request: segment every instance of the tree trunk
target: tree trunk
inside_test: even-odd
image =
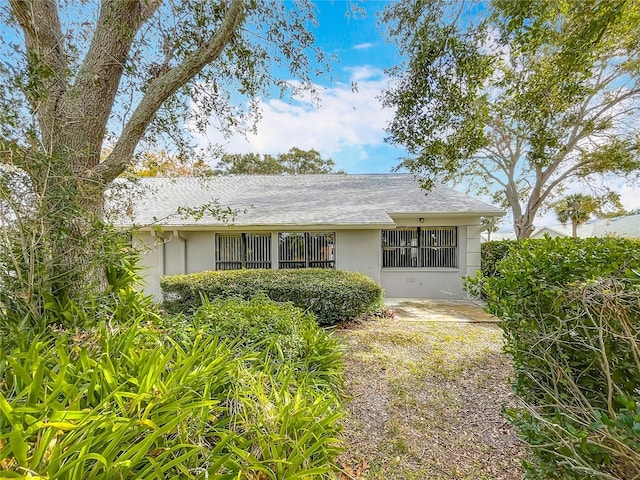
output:
[[[57,175],[49,177],[50,183],[38,193],[41,209],[41,217],[46,223],[48,234],[48,248],[51,265],[51,292],[56,298],[61,299],[67,296],[77,298],[85,294],[94,294],[104,291],[107,286],[105,248],[105,242],[109,239],[104,234],[103,222],[104,200],[104,187],[67,175]]]
[[[514,219],[514,229],[515,235],[517,239],[522,239],[529,238],[535,229],[533,222],[534,215],[532,215],[528,212],[527,212],[518,218]]]
[[[577,237],[577,230],[578,224],[576,220],[574,219],[572,219],[572,237],[575,238]]]

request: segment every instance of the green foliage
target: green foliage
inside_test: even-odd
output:
[[[239,154],[226,154],[222,156],[218,163],[215,173],[222,174],[261,174],[284,175],[346,173],[342,171],[335,171],[335,162],[330,159],[323,159],[318,151],[312,149],[306,151],[293,146],[287,153],[274,156],[267,154],[262,155],[253,153]]]
[[[267,332],[269,322],[284,318],[304,318],[303,314],[288,306],[278,306],[260,299],[235,305],[231,302],[203,307],[199,323],[184,331],[184,323],[174,319],[161,327],[133,320],[127,325],[113,326],[103,323],[89,330],[61,331],[34,340],[16,339],[16,348],[0,353],[0,476],[4,478],[22,477],[26,472],[34,478],[65,479],[251,478],[282,479],[329,478],[339,449],[336,437],[342,408],[335,390],[341,359],[334,341],[307,321],[304,347],[298,352],[316,360],[281,356],[277,369],[272,355],[264,355],[263,344],[234,338],[231,334],[219,339],[209,321],[225,314],[217,308],[229,307],[235,319],[246,325],[262,307],[269,311],[261,331]],[[272,353],[290,348],[284,335],[266,333]]]
[[[190,318],[183,317],[171,328],[180,336],[193,336],[193,332],[204,332],[208,335],[219,337],[233,341],[237,352],[260,352],[258,360],[278,370],[282,365],[294,371],[296,377],[303,376],[317,386],[331,390],[339,389],[341,385],[341,347],[333,337],[318,326],[313,315],[304,311],[290,303],[277,303],[268,299],[262,294],[247,300],[232,298],[221,299],[210,302],[206,299],[204,303]]]
[[[570,222],[572,226],[572,237],[577,236],[577,227],[585,223],[590,219],[592,214],[600,216],[605,216],[605,209],[610,206],[615,207],[617,211],[610,215],[615,216],[619,215],[623,210],[619,194],[610,191],[609,195],[598,198],[580,193],[568,195],[555,202],[551,205],[555,212],[559,221],[564,224]]]
[[[138,289],[139,269],[137,253],[130,247],[128,237],[118,233],[112,228],[100,224],[86,234],[87,240],[102,256],[95,261],[105,273],[105,290],[97,291],[94,285],[78,285],[71,290],[61,287],[61,282],[51,276],[50,265],[57,260],[47,255],[51,253],[49,241],[22,224],[6,227],[0,242],[0,345],[6,344],[26,332],[34,336],[43,333],[52,326],[67,329],[92,327],[102,321],[114,323],[126,322],[141,315],[150,320],[157,318],[152,307],[152,299],[143,295]],[[69,271],[72,280],[78,280]],[[62,280],[64,286],[69,280]]]
[[[525,401],[525,408],[510,410],[509,415],[521,436],[532,446],[533,460],[526,468],[531,479],[630,479],[640,474],[640,424],[638,394],[640,387],[640,296],[638,276],[640,269],[640,243],[632,240],[608,238],[572,239],[541,239],[515,242],[508,255],[496,264],[495,274],[490,277],[477,277],[469,283],[487,295],[488,310],[500,318],[505,337],[505,349],[513,358],[515,373],[514,390]]]
[[[127,176],[132,177],[169,177],[192,176],[206,176],[214,174],[209,165],[205,162],[203,158],[199,158],[195,155],[171,155],[165,150],[161,150],[157,152],[151,151],[144,152],[140,154],[138,159],[134,165],[130,166]]]
[[[14,279],[0,272],[3,283],[19,279],[26,288],[11,290],[27,299],[30,321],[48,323],[43,312],[52,301],[58,303],[62,312],[84,311],[87,293],[102,294],[106,286],[103,268],[111,263],[96,232],[104,221],[105,193],[111,194],[112,182],[129,168],[139,152],[168,145],[177,158],[147,156],[146,174],[208,171],[203,162],[192,162],[192,137],[183,127],[190,107],[194,109],[189,116],[192,127],[203,133],[211,120],[223,132],[252,131],[259,116],[259,98],[274,94],[280,98],[314,90],[311,80],[328,68],[324,55],[314,44],[315,7],[309,0],[296,1],[295,6],[276,0],[262,1],[228,0],[183,0],[121,3],[21,1],[3,2],[0,6],[0,28],[8,41],[0,42],[0,225],[15,228],[20,233],[0,248],[20,261],[20,270],[0,257],[0,268],[18,272]]]
[[[512,240],[501,240],[499,241],[483,242],[481,245],[481,275],[485,277],[491,277],[496,274],[498,261],[499,262],[509,254],[510,250],[514,248],[518,245],[518,241]]]
[[[171,313],[183,312],[189,314],[202,304],[202,297],[211,299],[232,297],[251,298],[260,293],[277,302],[290,302],[299,307],[314,314],[319,325],[331,325],[354,318],[363,313],[376,310],[382,303],[382,289],[378,284],[363,274],[329,269],[292,269],[290,270],[244,270],[203,272],[186,275],[178,275],[161,278],[161,283],[164,299],[164,308]]]
[[[408,0],[389,4],[382,15],[390,40],[399,45],[404,62],[390,71],[395,80],[383,95],[383,103],[396,112],[388,127],[388,140],[406,147],[409,155],[400,165],[421,176],[427,189],[436,183],[458,183],[462,180],[478,193],[492,195],[495,201],[512,208],[516,238],[528,238],[533,231],[535,217],[548,199],[570,181],[593,185],[604,175],[636,175],[640,168],[636,135],[627,125],[640,111],[639,71],[637,67],[640,57],[640,13],[637,3],[613,0],[525,0],[521,1],[499,0],[478,8],[471,2]]]

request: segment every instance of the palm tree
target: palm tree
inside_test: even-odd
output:
[[[572,227],[572,237],[576,237],[578,226],[587,222],[593,213],[597,212],[601,206],[601,201],[591,196],[579,193],[566,196],[552,205],[558,219],[561,223],[565,224],[571,221]]]

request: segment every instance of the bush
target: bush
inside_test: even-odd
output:
[[[295,270],[245,270],[201,272],[193,274],[164,277],[161,281],[164,300],[164,307],[168,313],[191,313],[202,304],[202,298],[210,299],[236,297],[248,299],[260,293],[277,302],[291,302],[296,306],[314,314],[319,324],[325,326],[352,319],[364,313],[378,309],[382,302],[382,288],[368,277],[360,273],[323,269],[299,269]]]
[[[337,340],[318,326],[312,314],[306,313],[291,303],[279,304],[270,300],[263,296],[258,296],[248,300],[233,298],[207,302],[194,313],[192,317],[173,324],[173,330],[188,338],[193,336],[197,332],[226,339],[233,342],[235,351],[243,354],[248,351],[253,353],[260,352],[256,360],[279,370],[282,365],[294,371],[296,378],[304,377],[319,387],[335,391],[341,387],[342,357],[342,348]]]
[[[494,276],[496,272],[498,262],[507,256],[512,248],[516,248],[518,244],[518,240],[498,240],[500,241],[483,242],[481,245],[481,274],[486,277]]]
[[[117,324],[121,322],[128,323],[133,318],[144,317],[145,321],[156,321],[157,315],[152,298],[139,292],[139,258],[136,252],[128,246],[129,239],[104,226],[99,230],[102,234],[101,268],[106,272],[106,287],[100,290],[83,291],[74,295],[53,290],[48,279],[33,281],[30,277],[20,272],[21,267],[12,270],[0,268],[0,348],[10,348],[16,338],[24,338],[25,334],[36,336],[47,333],[52,327],[67,329],[81,328],[88,329],[104,321]],[[0,240],[0,264],[10,261],[5,247]]]
[[[536,479],[629,479],[640,475],[640,403],[637,398],[640,387],[640,296],[636,272],[640,271],[640,245],[637,241],[609,238],[593,239],[551,239],[519,241],[507,257],[497,263],[496,276],[478,277],[470,281],[471,286],[486,293],[489,311],[500,317],[505,336],[505,350],[513,356],[515,375],[514,390],[525,401],[525,408],[510,411],[509,416],[524,440],[533,447],[534,461],[526,466],[529,477]]]
[[[220,339],[208,331],[203,312],[203,324],[178,336],[171,325],[159,328],[150,323],[131,322],[127,327],[101,325],[88,331],[59,331],[35,341],[16,341],[17,347],[0,354],[0,477],[9,478],[28,472],[35,478],[64,479],[253,478],[278,479],[329,478],[335,467],[334,459],[339,451],[336,439],[341,409],[339,399],[332,386],[318,381],[322,373],[312,371],[300,372],[299,363],[284,360],[274,369],[272,360],[243,339]],[[307,343],[310,356],[321,357],[333,343],[326,335],[318,349]],[[265,305],[276,319],[280,308],[285,312],[292,307]],[[337,355],[334,347],[324,363],[330,365]],[[244,306],[258,309],[258,302]],[[241,313],[236,312],[235,318],[241,320]]]

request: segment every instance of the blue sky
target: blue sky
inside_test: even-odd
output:
[[[208,130],[207,135],[198,139],[203,146],[211,143],[224,145],[228,153],[263,153],[276,154],[284,152],[295,146],[304,149],[316,149],[326,158],[333,158],[338,168],[350,173],[389,173],[406,153],[402,148],[385,143],[385,128],[392,116],[392,111],[383,109],[378,98],[383,90],[388,87],[389,80],[384,71],[400,62],[396,46],[386,43],[376,15],[390,3],[385,0],[368,0],[359,5],[365,9],[365,16],[346,15],[350,7],[345,0],[317,0],[319,26],[314,31],[317,43],[326,53],[335,55],[337,59],[330,74],[317,79],[315,83],[320,92],[321,104],[318,108],[309,99],[301,98],[288,102],[276,99],[263,99],[262,104],[262,119],[258,126],[257,133],[246,138],[240,135],[225,140],[213,127]],[[640,208],[640,197],[635,186],[627,184],[622,178],[608,183],[621,194],[626,209]],[[553,212],[539,212],[536,225],[553,225],[558,223]],[[501,225],[501,231],[512,231],[511,218],[508,213]],[[567,193],[582,191],[583,187],[568,185]],[[351,83],[357,83],[357,91],[353,91]],[[464,192],[464,184],[457,187]]]
[[[392,114],[390,110],[383,110],[377,98],[389,82],[383,71],[399,62],[396,48],[384,41],[382,32],[378,27],[377,13],[387,5],[388,1],[367,1],[360,5],[366,10],[364,15],[348,15],[350,5],[344,0],[317,0],[319,26],[314,31],[317,43],[325,53],[336,56],[332,71],[315,82],[320,94],[320,107],[313,105],[309,98],[301,98],[291,102],[266,98],[262,102],[262,120],[257,127],[257,134],[245,138],[239,135],[226,140],[211,127],[205,136],[198,139],[201,144],[221,143],[229,153],[244,153],[248,152],[276,154],[288,151],[292,147],[318,150],[323,157],[333,159],[339,168],[351,173],[388,173],[405,153],[403,149],[384,143],[384,129]],[[357,84],[357,90],[352,90],[352,82]]]

